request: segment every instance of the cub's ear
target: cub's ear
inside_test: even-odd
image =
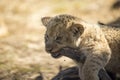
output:
[[[44,26],[47,26],[48,23],[51,18],[52,17],[45,17],[41,18],[41,21]]]
[[[78,36],[82,35],[83,31],[84,33],[84,29],[83,25],[74,23],[70,26],[70,31],[71,31],[74,37],[80,37]]]

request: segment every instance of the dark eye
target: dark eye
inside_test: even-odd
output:
[[[45,36],[45,41],[48,41],[48,35]]]
[[[60,36],[56,37],[55,41],[56,40],[61,40],[62,38],[63,37]]]
[[[59,36],[55,38],[55,41],[58,43],[60,43],[62,39],[62,36]]]

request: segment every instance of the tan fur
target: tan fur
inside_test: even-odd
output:
[[[83,53],[86,55],[86,59],[84,64],[82,64],[79,62],[78,61],[79,72],[80,78],[83,80],[99,80],[98,75],[98,73],[100,69],[105,67],[106,66],[106,69],[111,71],[115,70],[112,68],[116,68],[116,71],[113,71],[119,73],[118,68],[120,71],[120,64],[119,66],[120,58],[120,29],[119,31],[112,28],[104,27],[100,28],[100,26],[87,23],[84,21],[76,17],[69,15],[57,15],[59,16],[51,17],[46,17],[42,18],[42,22],[46,27],[47,29],[45,37],[46,51],[50,53],[51,53],[52,56],[56,58],[60,57],[59,50],[65,47],[77,48]],[[111,52],[112,52],[112,56],[111,56]],[[109,63],[107,62],[109,61]],[[107,64],[107,66],[105,65]],[[115,61],[117,62],[114,62]]]
[[[104,33],[107,40],[112,51],[111,59],[110,60],[106,67],[107,70],[112,72],[115,73],[119,73],[120,75],[120,28],[111,27],[105,26],[103,26],[101,27]]]

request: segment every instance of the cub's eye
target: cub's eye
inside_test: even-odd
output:
[[[48,39],[48,35],[46,35],[45,38],[46,42]]]
[[[55,40],[57,43],[61,43],[62,38],[63,37],[59,36],[55,38]]]
[[[63,37],[59,36],[54,39],[57,41],[58,41],[62,39],[62,38]]]

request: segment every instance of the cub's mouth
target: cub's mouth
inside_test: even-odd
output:
[[[59,58],[63,56],[70,57],[70,58],[75,56],[74,55],[75,53],[78,53],[78,51],[76,52],[76,49],[69,47],[65,47],[55,52],[49,52],[53,58]]]
[[[54,58],[59,58],[63,55],[59,52],[54,52],[56,53],[51,53],[51,56]]]
[[[59,58],[63,56],[65,56],[69,57],[71,55],[68,53],[72,52],[72,48],[66,47],[63,48],[55,52],[49,52],[53,58]]]

